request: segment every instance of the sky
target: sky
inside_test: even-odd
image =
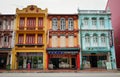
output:
[[[27,7],[29,5],[38,5],[36,6],[43,9],[48,8],[48,13],[54,13],[58,14],[57,13],[61,14],[65,14],[70,13],[70,14],[74,13],[78,13],[77,12],[78,7],[80,10],[104,10],[106,6],[108,0],[1,0],[0,3],[0,13],[3,14],[15,14],[16,12],[16,8],[22,9],[23,8]]]

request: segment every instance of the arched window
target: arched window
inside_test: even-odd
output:
[[[60,21],[60,30],[65,30],[66,29],[65,25],[66,27],[65,18],[61,18]]]
[[[52,21],[52,28],[53,30],[57,30],[58,29],[57,22],[57,18],[53,18]]]
[[[105,27],[105,23],[104,18],[100,18],[99,20],[100,24],[100,27],[103,28]]]
[[[85,44],[87,47],[90,46],[90,36],[91,35],[87,34],[85,36]]]
[[[106,41],[105,34],[101,34],[101,46],[106,46]]]
[[[88,18],[84,18],[83,23],[84,27],[88,27]]]
[[[98,46],[98,35],[97,34],[93,34],[93,44],[94,46]]]
[[[74,25],[73,20],[74,19],[70,18],[68,20],[68,30],[73,30],[74,29]]]
[[[97,25],[97,19],[96,18],[92,18],[92,25],[95,29]]]

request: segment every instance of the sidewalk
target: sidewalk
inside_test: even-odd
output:
[[[69,72],[74,73],[81,73],[85,72],[83,73],[89,72],[93,73],[91,72],[95,73],[93,72],[109,72],[120,73],[120,71],[116,70],[112,70],[100,69],[85,69],[83,70],[0,70],[0,73],[69,73],[67,72],[71,73]]]

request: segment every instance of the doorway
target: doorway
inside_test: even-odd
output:
[[[58,69],[59,67],[59,58],[51,58],[50,61],[51,61],[53,65],[53,69]]]
[[[76,59],[74,58],[72,58],[72,68],[76,68]]]
[[[7,54],[0,54],[0,69],[6,69],[7,58]]]
[[[91,56],[90,57],[90,61],[91,67],[97,67],[97,56],[93,55]]]

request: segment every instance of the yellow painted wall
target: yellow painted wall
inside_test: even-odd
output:
[[[43,68],[45,69],[47,68],[46,63],[46,38],[47,26],[46,28],[47,22],[47,11],[48,11],[47,9],[43,10],[41,10],[41,8],[36,7],[38,6],[31,5],[29,6],[26,7],[28,8],[24,8],[21,10],[20,11],[17,7],[16,12],[16,19],[15,34],[16,32],[15,39],[15,47],[12,52],[12,69],[16,69],[18,68],[17,59],[17,52],[42,52],[43,54]],[[36,47],[38,46],[32,47],[27,47],[27,48],[23,45],[24,46],[19,48],[19,46],[18,48],[16,44],[18,43],[18,36],[20,33],[24,34],[24,38],[27,36],[25,35],[28,34],[34,34],[36,35],[35,40],[37,36],[37,34],[43,34],[43,45],[45,46],[41,47]],[[26,25],[27,17],[35,17],[37,19],[36,22],[36,30],[34,31],[29,31],[25,29],[24,31],[19,30],[19,23],[20,17],[25,17],[25,23]],[[39,30],[37,29],[38,23],[38,17],[43,17],[43,30]],[[31,8],[34,8],[32,11]],[[24,39],[24,43],[25,43],[25,39]]]

